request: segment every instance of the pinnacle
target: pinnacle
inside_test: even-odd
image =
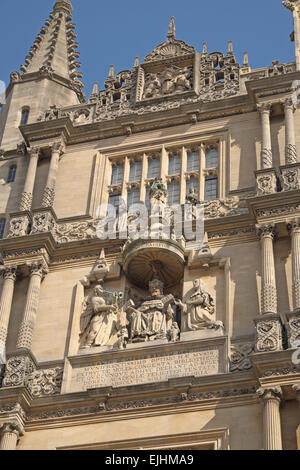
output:
[[[175,18],[173,15],[171,18],[171,21],[169,25],[169,29],[167,37],[169,39],[175,39],[175,34],[176,30],[175,25]]]
[[[63,11],[70,14],[71,16],[72,12],[72,5],[70,1],[68,0],[58,0],[54,6],[54,12],[58,12]]]

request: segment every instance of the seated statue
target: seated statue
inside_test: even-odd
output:
[[[176,305],[180,306],[183,312],[187,317],[187,327],[189,331],[203,330],[206,329],[215,329],[224,328],[223,322],[219,321],[215,321],[213,318],[215,311],[213,300],[210,294],[203,289],[200,280],[194,280],[192,293],[188,297],[185,303],[181,301],[176,301]]]

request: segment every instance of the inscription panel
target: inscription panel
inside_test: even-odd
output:
[[[224,372],[223,367],[223,356],[220,345],[203,349],[192,350],[188,352],[178,351],[170,353],[152,354],[148,354],[139,358],[104,360],[95,365],[86,367],[81,367],[73,370],[73,390],[82,391],[93,388],[113,386],[111,387],[117,387],[167,381],[168,379],[182,377],[193,376],[197,377],[202,376],[213,375]]]

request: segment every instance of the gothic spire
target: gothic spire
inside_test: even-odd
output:
[[[167,37],[169,39],[175,39],[175,34],[176,30],[175,25],[175,20],[174,16],[172,16],[171,21],[169,25],[169,29]]]
[[[55,4],[52,12],[37,36],[25,60],[25,64],[20,67],[24,75],[38,72],[51,78],[55,75],[67,80],[71,88],[75,90],[80,96],[83,86],[79,79],[82,77],[82,73],[76,70],[82,65],[77,60],[81,54],[76,50],[78,46],[77,42],[75,41],[76,35],[74,31],[76,25],[71,22],[72,18],[72,5],[70,1],[66,0],[58,0]]]

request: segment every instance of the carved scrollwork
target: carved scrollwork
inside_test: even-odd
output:
[[[231,345],[230,367],[230,371],[233,372],[238,371],[249,370],[253,367],[250,360],[250,356],[254,351],[254,344],[250,343],[245,343],[243,344]]]
[[[28,376],[26,380],[26,384],[29,389],[31,393],[34,397],[39,397],[56,395],[60,394],[61,386],[62,382],[63,370],[61,367],[55,367],[57,368],[42,370],[37,370],[33,372]]]
[[[264,315],[262,318],[256,322],[256,352],[262,352],[277,351],[282,350],[282,327],[279,319],[272,318],[264,319]]]
[[[300,166],[298,163],[297,165],[281,169],[281,177],[282,181],[283,191],[289,191],[296,190],[300,189]]]
[[[31,359],[27,356],[14,356],[9,358],[6,365],[5,374],[3,382],[3,387],[12,387],[21,386],[25,384],[25,378],[29,375],[35,370],[35,366]]]

